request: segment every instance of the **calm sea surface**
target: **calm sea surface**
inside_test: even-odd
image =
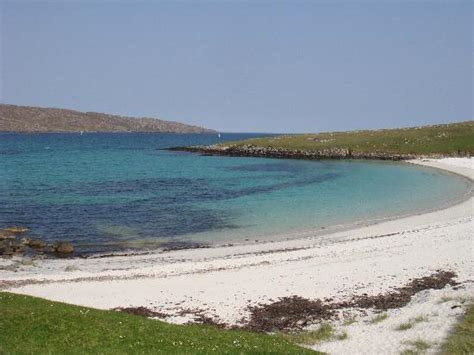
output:
[[[311,161],[200,156],[188,153],[164,151],[165,147],[211,143],[257,136],[246,134],[224,134],[220,140],[216,135],[135,134],[40,134],[33,135],[0,134],[0,228],[16,225],[31,227],[31,235],[50,240],[71,240],[82,253],[106,252],[135,248],[155,248],[167,242],[229,243],[296,236],[309,230],[322,230],[338,225],[392,217],[434,208],[460,198],[470,187],[466,179],[431,169],[395,163],[335,161]]]

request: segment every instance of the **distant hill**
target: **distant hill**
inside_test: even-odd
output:
[[[160,132],[183,133],[209,133],[215,131],[199,127],[176,122],[150,118],[136,118],[92,112],[82,112],[66,109],[20,106],[4,104],[0,104],[0,132],[77,132],[81,131],[88,132]]]

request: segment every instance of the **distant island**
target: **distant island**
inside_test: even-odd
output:
[[[282,135],[273,137],[257,138],[234,142],[228,142],[208,146],[174,147],[169,150],[186,151],[212,155],[263,157],[305,159],[367,159],[390,160],[402,160],[420,158],[438,158],[452,156],[474,156],[474,121],[466,121],[464,122],[395,129],[367,130],[342,132],[330,132],[314,134],[304,134]]]
[[[138,118],[92,112],[81,112],[73,110],[56,108],[46,108],[0,104],[0,132],[36,133],[59,132],[141,132],[198,133],[214,133],[215,131],[197,126],[189,125],[177,122],[145,117]]]

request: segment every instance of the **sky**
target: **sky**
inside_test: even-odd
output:
[[[473,3],[469,1],[374,1],[219,1],[148,1],[0,1],[0,102],[21,105],[67,108],[124,115],[156,117],[212,128],[225,132],[250,132],[295,133],[411,126],[473,120]]]

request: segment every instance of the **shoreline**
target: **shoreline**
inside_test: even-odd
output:
[[[365,226],[375,225],[408,217],[421,215],[446,209],[459,204],[468,200],[474,196],[474,176],[468,177],[465,172],[457,172],[440,168],[426,164],[419,160],[404,160],[400,161],[380,161],[390,164],[405,164],[418,165],[439,171],[445,174],[453,175],[464,180],[469,184],[469,188],[464,194],[448,200],[437,206],[423,209],[410,211],[405,213],[370,219],[362,219],[351,222],[329,225],[323,227],[319,229],[315,227],[310,227],[292,232],[282,232],[278,234],[273,234],[271,239],[268,239],[268,233],[257,234],[250,236],[244,241],[240,238],[232,239],[227,239],[223,242],[207,243],[198,238],[189,240],[182,240],[162,242],[156,242],[157,245],[164,244],[164,247],[151,247],[145,250],[139,250],[127,249],[101,253],[84,253],[76,257],[88,258],[104,258],[120,256],[148,255],[150,254],[174,252],[180,250],[199,249],[218,248],[262,244],[296,240],[311,237],[321,237],[339,232],[349,231],[355,229]],[[154,243],[150,241],[150,246]],[[453,158],[456,159],[464,159],[462,158]],[[175,248],[173,244],[177,245]]]
[[[63,262],[71,265],[75,261],[87,265],[87,260],[120,259],[120,263],[129,259],[139,259],[148,257],[152,259],[173,259],[174,255],[194,254],[192,260],[199,259],[207,259],[205,255],[195,255],[199,254],[213,254],[223,258],[229,255],[248,255],[264,253],[277,253],[282,251],[307,249],[313,247],[313,242],[317,239],[316,244],[320,247],[328,246],[332,244],[341,242],[341,240],[334,241],[333,235],[347,234],[364,228],[379,227],[383,228],[385,224],[450,210],[455,207],[462,206],[474,199],[474,158],[472,158],[473,169],[460,168],[454,165],[448,166],[438,163],[438,159],[406,160],[398,163],[418,165],[442,171],[446,173],[456,175],[471,183],[470,189],[462,196],[447,201],[443,204],[429,209],[401,215],[397,215],[368,220],[362,220],[351,223],[328,226],[323,229],[310,228],[292,233],[283,233],[272,239],[258,239],[254,241],[234,241],[199,247],[187,247],[163,250],[159,248],[140,251],[128,250],[106,253],[78,255],[72,258],[46,258],[41,262],[54,264]],[[4,279],[0,279],[0,290],[4,289],[2,281],[18,280],[24,281],[30,279],[35,285],[41,276],[47,283],[51,275],[39,273],[31,278],[20,276],[15,270],[14,274],[4,275]],[[93,281],[94,277],[82,276],[70,279],[66,273],[64,278],[53,277],[52,280],[68,280],[89,279]],[[238,249],[238,253],[225,253],[226,249]],[[7,259],[0,258],[0,270],[4,263]],[[13,257],[12,260],[18,260],[23,257]],[[443,158],[447,159],[467,159],[465,158]],[[381,234],[377,237],[383,237],[387,234]],[[132,276],[140,277],[137,273]],[[130,268],[131,272],[135,268]],[[103,275],[97,277],[102,278]]]
[[[349,148],[341,148],[339,147],[316,150],[297,150],[281,148],[256,146],[251,144],[241,145],[235,145],[213,144],[215,145],[186,146],[182,146],[167,148],[164,149],[170,151],[185,152],[213,156],[244,157],[287,159],[314,160],[369,160],[392,161],[401,161],[425,159],[464,158],[470,158],[471,154],[460,152],[453,154],[429,153],[425,154],[405,153],[373,152],[355,152]]]
[[[248,306],[271,302],[281,297],[300,296],[312,299],[329,297],[342,301],[350,295],[361,294],[376,295],[407,283],[411,278],[422,277],[441,269],[456,272],[460,288],[449,287],[439,290],[427,290],[416,296],[408,306],[390,311],[389,321],[376,324],[366,322],[368,316],[358,315],[360,322],[345,327],[349,334],[349,340],[328,342],[315,347],[320,350],[341,353],[350,348],[363,352],[374,353],[378,352],[395,353],[404,348],[407,335],[429,337],[431,333],[442,340],[462,312],[462,308],[451,309],[453,303],[447,302],[445,307],[437,303],[444,297],[466,297],[474,292],[474,268],[472,257],[473,197],[471,193],[466,200],[448,208],[323,235],[315,235],[299,239],[238,245],[217,248],[191,249],[152,254],[107,258],[45,260],[34,266],[25,265],[19,272],[1,272],[0,287],[7,291],[31,295],[64,302],[104,309],[145,306],[169,315],[168,322],[182,323],[193,319],[183,314],[183,309],[199,309],[207,315],[230,324],[237,324],[242,317],[248,316]],[[450,158],[439,160],[418,161],[413,163],[443,169],[474,179],[474,159]],[[417,316],[419,312],[425,313],[430,320],[405,333],[393,331],[393,324]],[[370,337],[385,332],[390,338],[390,348],[383,348],[382,339],[378,341]],[[372,340],[376,347],[367,348]],[[437,331],[428,331],[435,326]]]
[[[216,244],[216,245],[203,248],[192,248],[172,249],[164,251],[160,249],[141,251],[128,251],[106,254],[94,254],[84,257],[76,257],[68,259],[45,259],[44,262],[55,261],[72,262],[82,260],[98,260],[106,258],[128,258],[154,256],[155,257],[172,255],[175,253],[182,253],[191,252],[203,254],[210,250],[231,249],[235,248],[242,249],[250,249],[245,252],[240,254],[253,254],[252,249],[261,249],[261,247],[270,247],[263,249],[269,253],[277,252],[283,249],[293,249],[294,244],[303,244],[315,238],[322,238],[336,234],[347,233],[363,228],[378,226],[388,223],[414,217],[421,216],[448,210],[454,207],[460,206],[474,199],[474,167],[471,169],[460,168],[455,166],[447,166],[432,160],[425,159],[421,160],[408,160],[403,163],[419,165],[443,171],[449,173],[457,175],[471,182],[471,188],[464,194],[460,197],[449,201],[442,205],[426,210],[383,218],[371,220],[356,221],[358,222],[333,226],[329,226],[322,230],[309,229],[296,232],[297,236],[289,237],[283,237],[289,233],[282,234],[280,238],[269,240],[260,240],[253,242],[239,242]],[[282,244],[283,248],[271,248],[275,244]],[[13,279],[25,279],[16,275]],[[256,254],[263,251],[255,250]],[[464,158],[450,158],[453,159],[466,159]],[[474,166],[474,157],[471,162]],[[4,261],[9,259],[0,259]]]
[[[301,225],[297,228],[275,232],[263,231],[253,234],[246,234],[245,239],[240,235],[235,235],[224,230],[220,231],[221,237],[211,241],[206,240],[206,233],[191,234],[182,239],[172,239],[163,241],[145,240],[130,241],[125,244],[116,243],[116,249],[112,249],[114,244],[110,243],[110,250],[102,251],[92,251],[86,249],[96,244],[74,244],[75,251],[73,255],[65,257],[90,259],[101,258],[111,258],[119,256],[135,256],[174,252],[179,250],[218,248],[272,243],[302,239],[310,237],[322,237],[339,232],[349,231],[360,227],[374,225],[412,216],[425,214],[448,208],[467,200],[474,195],[474,185],[471,180],[466,174],[440,168],[426,164],[421,160],[409,161],[381,161],[367,160],[362,164],[377,164],[391,166],[399,166],[418,165],[428,173],[432,170],[439,174],[450,175],[458,179],[460,183],[465,183],[466,187],[462,194],[450,195],[445,199],[435,206],[424,206],[423,208],[401,209],[395,213],[378,216],[372,216],[365,218],[360,217],[352,220],[340,221],[336,223],[319,226]],[[30,258],[42,257],[42,255],[52,259],[65,256],[55,256],[52,252],[36,255],[34,251],[23,255],[23,257]],[[335,164],[342,162],[356,164],[363,163],[359,160],[335,160]],[[141,246],[135,248],[134,243]],[[0,271],[1,269],[1,257],[0,259]],[[464,159],[462,158],[450,158],[454,159]],[[50,248],[55,245],[51,244]]]

